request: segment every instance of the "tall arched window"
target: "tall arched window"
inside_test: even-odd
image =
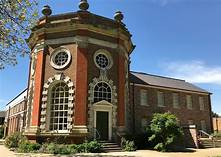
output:
[[[103,82],[99,82],[99,84],[98,82],[94,88],[94,103],[97,102],[102,101],[100,100],[105,100],[111,103],[111,89],[109,85],[107,83]]]
[[[53,86],[51,90],[51,94],[50,113],[50,130],[67,130],[67,126],[68,110],[68,103],[69,93],[69,89],[67,84],[63,82],[60,82]]]

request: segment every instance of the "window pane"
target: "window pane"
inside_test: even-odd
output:
[[[144,106],[148,106],[148,95],[146,94],[148,94],[147,91],[148,90],[140,90],[140,105]]]
[[[159,92],[157,93],[158,101],[158,106],[160,107],[164,107],[164,93],[163,92]]]
[[[98,102],[104,100],[105,100],[111,103],[111,89],[108,84],[104,82],[101,82],[97,84],[94,88],[94,102]]]
[[[57,84],[52,88],[51,95],[51,105],[50,130],[67,130],[67,125],[68,107],[67,102],[68,104],[68,98],[69,92],[68,94],[69,89],[67,85],[63,82]]]

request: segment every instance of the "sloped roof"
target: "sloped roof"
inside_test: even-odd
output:
[[[20,93],[13,99],[8,103],[6,105],[6,109],[9,109],[7,108],[12,107],[18,104],[23,101],[27,98],[27,87],[25,90]]]
[[[205,93],[209,93],[209,92],[197,86],[185,81],[185,80],[178,79],[166,77],[154,75],[138,72],[130,72],[130,82],[138,84],[148,85],[161,87],[165,87],[169,88],[185,90],[199,92]]]

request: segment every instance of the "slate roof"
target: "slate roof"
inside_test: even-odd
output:
[[[130,82],[133,83],[145,85],[156,86],[161,87],[165,87],[169,88],[185,90],[198,92],[207,93],[209,94],[209,92],[197,86],[187,82],[184,80],[172,78],[160,76],[154,75],[138,72],[130,72]]]

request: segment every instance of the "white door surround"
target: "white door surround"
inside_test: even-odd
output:
[[[104,100],[102,101],[101,101],[97,103],[93,104],[93,109],[94,119],[94,123],[93,127],[96,129],[97,124],[96,126],[97,121],[96,123],[97,117],[97,111],[101,111],[108,112],[108,126],[109,124],[108,129],[108,140],[111,140],[112,138],[112,123],[113,117],[112,119],[113,115],[113,105],[110,103]],[[96,138],[96,132],[94,132],[94,138]]]

